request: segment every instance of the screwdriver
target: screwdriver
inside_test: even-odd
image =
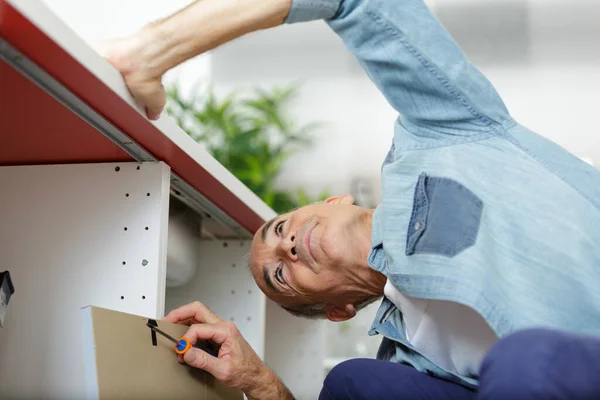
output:
[[[198,346],[192,345],[188,338],[182,337],[178,340],[161,330],[157,327],[147,322],[147,326],[153,330],[169,340],[175,344],[175,352],[181,355],[185,354],[190,348],[194,347],[205,351],[216,358],[218,356],[212,351],[208,349],[203,349]]]

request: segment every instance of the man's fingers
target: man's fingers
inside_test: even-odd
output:
[[[151,110],[147,108],[146,109],[146,114],[148,118],[149,119],[154,121],[159,119],[161,114],[161,111],[157,112]]]
[[[152,120],[156,120],[159,119],[160,115],[163,110],[166,103],[166,96],[162,84],[159,84],[159,87],[154,90],[148,95],[144,96],[144,102],[146,106],[147,117]]]
[[[192,325],[184,335],[186,337],[193,343],[195,343],[199,340],[209,340],[220,345],[224,343],[226,339],[230,336],[232,332],[223,324],[196,324]]]
[[[213,312],[200,302],[195,302],[183,306],[170,312],[164,319],[169,322],[178,323],[187,322],[186,325],[194,321],[198,323],[205,323],[214,324],[222,321]]]
[[[229,322],[222,322],[215,324],[200,324],[192,325],[184,335],[194,344],[200,339],[215,342],[221,345],[218,358],[198,348],[191,348],[184,355],[183,359],[187,364],[207,371],[220,381],[231,387],[243,388],[251,386],[255,379],[259,379],[255,374],[264,369],[264,364],[243,338],[235,325]]]
[[[136,37],[130,37],[110,40],[99,43],[95,46],[96,51],[109,62],[121,73],[130,92],[138,104],[144,107],[147,117],[152,120],[158,120],[166,104],[166,96],[164,87],[161,81],[162,77],[156,75],[142,64],[136,56],[141,50],[140,44]]]
[[[221,376],[224,368],[225,361],[219,359],[210,355],[202,350],[195,348],[191,348],[184,354],[183,359],[185,363],[193,367],[201,369],[206,371],[216,377]]]
[[[140,103],[144,106],[148,118],[154,120],[158,119],[166,104],[166,95],[160,79],[144,79],[139,81],[134,78],[125,77],[125,79],[131,93],[138,103]]]

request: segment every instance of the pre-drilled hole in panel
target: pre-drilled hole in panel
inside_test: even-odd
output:
[[[125,196],[128,197],[129,197],[129,193],[126,193]]]
[[[124,298],[124,296],[119,297],[123,300]]]
[[[247,317],[247,321],[251,321],[252,318],[249,316]]]
[[[146,226],[144,229],[147,231],[148,229],[149,231],[149,227]]]
[[[118,166],[116,166],[114,170],[117,172],[120,171],[120,167]]]
[[[129,229],[126,227],[124,227],[124,231],[127,231]]]
[[[228,242],[223,242],[223,247],[228,247]]]
[[[232,268],[236,268],[237,265],[234,263],[232,264]]]
[[[150,196],[150,193],[145,194],[148,196]]]
[[[142,167],[138,166],[136,168],[137,170],[141,170],[139,169]]]
[[[231,290],[231,294],[234,295],[235,294],[235,290]]]
[[[147,296],[142,296],[142,299],[145,299],[146,297]]]
[[[252,290],[248,290],[248,294],[252,294]]]
[[[234,317],[230,317],[230,321],[234,322],[233,321],[236,319]]]
[[[122,265],[126,265],[126,261],[122,261]]]

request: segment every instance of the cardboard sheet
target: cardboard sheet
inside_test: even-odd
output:
[[[235,400],[243,398],[243,394],[239,391],[228,388],[206,372],[178,363],[173,343],[156,333],[156,345],[153,345],[151,329],[146,326],[147,318],[96,307],[84,307],[83,311],[84,352],[86,356],[86,369],[89,397],[109,400],[118,399],[170,399]],[[188,327],[157,320],[157,327],[177,339],[186,332]]]

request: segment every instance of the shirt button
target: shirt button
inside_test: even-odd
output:
[[[414,230],[417,231],[421,229],[422,225],[421,223],[417,221],[414,225]]]

